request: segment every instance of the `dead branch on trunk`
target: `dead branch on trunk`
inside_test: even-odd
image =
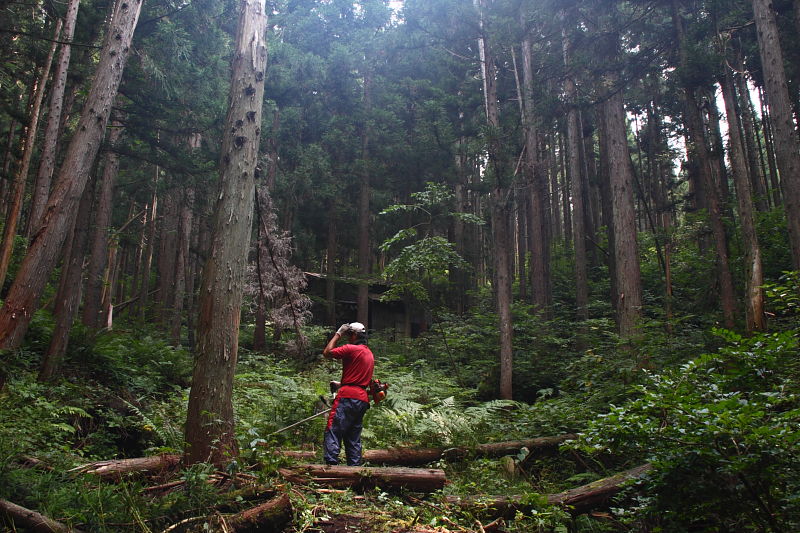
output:
[[[307,464],[296,467],[280,469],[280,473],[289,481],[302,484],[313,483],[339,488],[344,487],[350,487],[360,489],[377,486],[383,489],[394,489],[405,488],[409,490],[420,492],[431,492],[441,489],[446,483],[445,471],[438,469],[355,467],[345,466],[335,466],[312,464]]]
[[[35,533],[81,533],[79,529],[72,528],[51,519],[35,511],[27,509],[6,500],[0,500],[0,513],[7,515],[14,526],[25,528]]]
[[[551,505],[558,505],[566,508],[574,515],[583,514],[603,504],[620,491],[627,482],[639,478],[652,468],[650,464],[644,464],[629,470],[560,493],[547,495],[547,503]],[[445,502],[465,508],[476,509],[482,509],[492,516],[511,517],[518,510],[530,509],[533,505],[523,502],[522,496],[511,496],[463,497],[452,496],[445,498]]]

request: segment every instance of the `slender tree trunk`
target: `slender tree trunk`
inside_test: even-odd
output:
[[[333,327],[337,327],[336,304],[336,285],[335,281],[337,256],[337,230],[336,217],[333,206],[329,206],[329,211],[328,228],[326,252],[326,276],[325,280],[326,286],[326,301],[327,305],[326,312],[326,321],[329,326]]]
[[[753,209],[751,185],[752,181],[748,173],[748,168],[736,105],[736,97],[732,72],[724,65],[725,71],[720,80],[728,122],[731,167],[734,175],[738,202],[738,208],[744,247],[746,287],[745,305],[746,309],[746,327],[748,331],[765,330],[764,313],[763,276],[760,248],[756,231]]]
[[[42,101],[45,93],[45,88],[55,53],[57,41],[61,32],[63,22],[60,18],[55,25],[54,39],[36,84],[30,109],[30,119],[27,126],[21,161],[12,186],[12,197],[5,223],[3,237],[0,246],[0,287],[4,286],[11,259],[19,220],[21,213],[27,179],[37,133]]]
[[[767,96],[762,87],[758,87],[761,104],[761,115],[765,144],[765,148],[769,170],[770,182],[774,206],[782,205],[783,201],[783,193],[781,189],[779,175],[776,161],[775,146],[771,118],[767,110],[768,106],[767,100]]]
[[[200,295],[197,352],[189,400],[186,428],[186,460],[189,464],[208,461],[221,466],[239,454],[235,439],[232,399],[233,379],[237,361],[240,314],[247,254],[252,226],[255,187],[254,176],[257,164],[264,90],[264,80],[267,58],[265,0],[242,0],[234,53],[229,108],[225,124],[220,167],[220,191],[214,215],[211,250],[204,269]]]
[[[175,293],[175,279],[180,205],[178,200],[179,190],[176,185],[164,194],[160,207],[162,222],[159,228],[160,232],[157,265],[158,275],[157,290],[154,301],[158,303],[158,319],[164,327],[168,329],[170,310],[174,305]]]
[[[183,196],[180,207],[180,221],[177,246],[177,253],[175,265],[175,292],[174,303],[170,311],[170,332],[173,346],[181,346],[181,335],[183,318],[188,286],[187,277],[189,266],[190,244],[193,219],[194,189],[186,187],[183,191]]]
[[[77,128],[68,148],[54,188],[46,206],[40,229],[33,236],[31,244],[0,313],[0,348],[16,348],[21,344],[39,300],[58,257],[59,252],[75,219],[76,210],[98,151],[118,88],[141,7],[141,0],[126,0],[117,2],[105,44],[100,54],[100,61]]]
[[[726,234],[722,214],[721,195],[712,170],[712,159],[705,139],[703,119],[699,109],[693,88],[686,86],[683,91],[684,109],[684,119],[687,132],[687,154],[696,167],[703,189],[716,251],[716,264],[721,308],[725,327],[730,329],[734,327],[735,305],[735,297],[729,259]],[[688,62],[683,22],[677,8],[677,3],[673,1],[673,21],[679,45],[682,66]]]
[[[74,229],[65,246],[65,255],[55,303],[55,325],[50,343],[43,356],[38,377],[39,382],[49,381],[54,378],[59,368],[66,351],[71,327],[77,314],[82,292],[82,276],[85,253],[88,240],[93,190],[93,186],[88,186],[81,199]]]
[[[144,246],[141,270],[141,284],[139,288],[139,317],[141,321],[145,321],[149,300],[152,262],[153,258],[155,237],[157,230],[158,198],[157,187],[159,168],[160,167],[156,166],[152,197],[143,230]]]
[[[112,150],[123,133],[122,125],[117,122],[110,129],[108,141],[112,149],[105,154],[105,164],[99,186],[99,191],[94,212],[94,227],[91,240],[91,254],[87,274],[87,281],[82,318],[83,324],[90,328],[98,328],[103,326],[101,318],[101,303],[105,273],[107,262],[111,217],[113,206],[113,187],[119,168],[119,156]]]
[[[491,48],[486,38],[483,17],[486,9],[485,0],[475,0],[481,12],[481,35],[478,43],[480,54],[487,123],[494,131],[489,139],[488,154],[490,171],[493,175],[493,184],[491,190],[491,220],[495,294],[499,322],[500,340],[500,376],[499,395],[501,399],[512,399],[513,355],[512,347],[513,327],[511,312],[511,276],[509,256],[511,246],[507,229],[509,217],[509,191],[503,182],[507,178],[504,166],[500,161],[500,151],[498,133],[500,127],[496,83],[496,68]]]
[[[543,168],[540,159],[540,135],[534,125],[535,118],[534,85],[532,47],[531,38],[527,37],[522,41],[523,97],[523,118],[525,141],[526,170],[531,188],[529,204],[528,231],[529,236],[531,300],[537,312],[548,315],[550,306],[551,282],[549,277],[550,243],[546,229],[547,225],[546,193],[548,177]]]
[[[607,257],[610,277],[610,300],[615,313],[619,307],[619,301],[618,278],[616,264],[616,249],[611,182],[609,158],[609,143],[605,117],[602,107],[598,112],[599,171],[600,177],[600,189],[603,225],[605,226],[609,249],[609,253]]]
[[[36,231],[49,195],[51,184],[56,162],[56,155],[62,115],[67,77],[71,56],[71,47],[69,43],[73,40],[80,0],[69,0],[67,7],[61,39],[63,43],[60,50],[56,70],[53,77],[48,115],[38,170],[34,185],[26,235],[30,237]]]
[[[769,113],[775,132],[774,138],[777,163],[779,169],[786,213],[793,269],[800,270],[800,146],[793,118],[785,71],[783,67],[784,63],[776,19],[771,0],[752,0],[765,85],[769,100]]]
[[[567,113],[567,169],[571,185],[572,207],[572,227],[575,267],[576,313],[579,320],[588,320],[588,268],[586,244],[587,240],[585,212],[585,198],[583,192],[583,179],[581,175],[579,118],[576,106],[577,89],[574,81],[569,74],[564,80],[564,94],[569,106]],[[566,27],[562,27],[562,42],[564,66],[568,69],[570,64],[571,46],[567,32]],[[566,16],[562,15],[563,22]]]
[[[752,102],[750,98],[747,82],[740,72],[744,72],[744,66],[739,48],[737,45],[736,56],[736,68],[740,71],[733,74],[735,86],[735,92],[738,92],[738,104],[737,108],[741,110],[741,120],[743,128],[743,139],[747,163],[756,207],[759,212],[766,212],[769,208],[768,201],[769,199],[762,169],[758,162],[760,151],[756,144],[756,132]]]
[[[369,123],[369,118],[365,118],[364,129],[362,135],[362,160],[363,167],[361,171],[358,210],[358,267],[361,278],[358,285],[357,302],[357,320],[369,328],[369,277],[371,270],[370,235],[370,199],[371,193],[369,169],[368,170],[371,130]],[[364,79],[364,107],[367,114],[371,112],[371,74],[367,72]]]

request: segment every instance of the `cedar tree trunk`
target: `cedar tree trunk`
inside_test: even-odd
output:
[[[219,465],[225,464],[238,454],[235,438],[232,399],[233,378],[237,360],[240,312],[249,242],[252,227],[255,185],[254,176],[258,157],[267,56],[265,0],[242,0],[233,61],[229,107],[225,124],[220,165],[220,191],[214,215],[211,250],[204,268],[200,292],[196,358],[187,414],[185,459],[188,463],[209,462]]]

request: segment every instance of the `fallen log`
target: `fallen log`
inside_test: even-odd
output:
[[[0,513],[7,515],[14,527],[24,528],[35,533],[81,533],[79,529],[72,528],[49,518],[35,511],[20,506],[6,500],[0,500]]]
[[[104,478],[113,478],[129,473],[141,473],[160,472],[177,467],[181,461],[181,456],[176,454],[165,454],[161,455],[137,458],[114,460],[99,461],[79,466],[68,471],[71,473],[83,473],[95,475]]]
[[[360,489],[376,487],[389,490],[403,488],[417,492],[432,492],[443,488],[446,482],[446,477],[444,471],[439,469],[405,468],[400,467],[392,468],[337,466],[313,464],[307,464],[296,467],[279,469],[279,472],[289,481],[302,484],[313,483],[336,488],[349,487]]]
[[[603,504],[620,491],[627,482],[640,478],[653,467],[649,464],[644,464],[626,471],[559,493],[546,495],[546,500],[549,505],[558,505],[564,507],[574,515],[584,514]],[[531,509],[534,505],[523,501],[522,496],[509,496],[467,497],[448,496],[444,499],[446,503],[469,509],[481,509],[492,516],[512,517],[517,510],[523,511]]]
[[[292,518],[292,508],[289,496],[285,493],[262,504],[234,515],[226,520],[229,527],[234,531],[238,533],[259,532],[275,532],[282,531]]]
[[[395,448],[366,450],[361,454],[364,461],[374,464],[390,464],[408,466],[418,466],[431,463],[442,459],[459,460],[472,456],[497,457],[516,453],[523,448],[527,448],[531,454],[553,449],[565,441],[577,438],[575,434],[560,435],[523,440],[483,444],[472,447],[434,448],[409,448],[401,447]],[[308,461],[316,458],[318,452],[310,451],[289,451],[279,450],[275,452],[289,458]]]

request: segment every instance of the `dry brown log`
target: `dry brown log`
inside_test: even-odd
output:
[[[528,448],[532,454],[553,449],[565,441],[577,438],[573,433],[561,435],[522,440],[483,444],[473,447],[435,448],[396,448],[365,450],[361,455],[364,461],[374,464],[388,464],[408,466],[417,466],[427,464],[441,459],[456,460],[471,456],[497,457],[516,453],[523,448]],[[286,457],[301,460],[315,460],[317,453],[313,451],[287,451],[279,450],[275,452]]]
[[[297,483],[313,483],[333,487],[350,487],[361,489],[378,486],[383,489],[395,489],[404,488],[419,492],[431,492],[443,488],[446,482],[445,471],[438,469],[406,468],[399,467],[388,468],[336,466],[313,464],[307,464],[296,467],[280,469],[280,473],[289,481]]]
[[[80,530],[67,526],[51,519],[35,511],[20,506],[6,500],[0,500],[0,514],[6,514],[10,520],[11,524],[15,527],[25,528],[34,533],[81,533]]]
[[[241,512],[227,519],[227,523],[233,531],[238,533],[253,532],[257,531],[259,532],[282,531],[292,518],[292,508],[289,496],[287,494],[283,494],[253,508]]]
[[[585,513],[603,504],[620,491],[626,482],[639,478],[652,468],[650,464],[644,464],[626,471],[556,494],[546,495],[547,503],[551,505],[559,505],[565,507],[570,513],[577,515]],[[512,517],[517,510],[525,510],[533,507],[528,503],[523,503],[522,496],[457,497],[452,496],[445,498],[446,503],[466,508],[481,509],[491,516]]]
[[[105,478],[111,478],[118,477],[124,474],[133,473],[145,473],[160,472],[177,467],[181,461],[181,456],[176,454],[166,454],[162,455],[138,458],[101,461],[85,464],[70,470],[69,472],[93,474]]]

